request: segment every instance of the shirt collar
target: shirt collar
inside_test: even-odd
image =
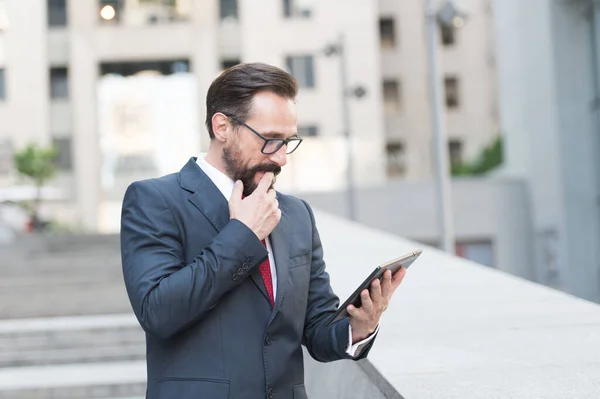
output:
[[[235,182],[228,176],[213,166],[208,163],[205,159],[206,153],[201,153],[197,158],[197,164],[202,170],[216,186],[223,195],[228,202],[231,197],[233,190]]]

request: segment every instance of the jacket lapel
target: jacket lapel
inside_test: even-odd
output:
[[[271,241],[271,245],[273,249],[277,276],[277,294],[276,294],[274,310],[271,319],[272,320],[277,312],[280,308],[287,289],[287,283],[289,272],[289,250],[290,240],[289,235],[291,232],[291,226],[287,209],[283,205],[283,201],[280,201],[280,207],[282,214],[280,221],[270,235]],[[281,200],[279,192],[277,195],[279,201]]]
[[[263,280],[258,266],[256,266],[250,276],[254,283],[257,287],[262,293],[265,298],[265,300],[270,301],[270,299],[265,286],[264,280]]]
[[[227,201],[216,186],[196,163],[196,158],[192,157],[180,172],[180,184],[183,189],[192,193],[188,199],[211,223],[218,233],[229,223],[229,209]],[[290,226],[286,209],[281,206],[282,214],[281,220],[272,232],[270,238],[277,275],[277,289],[274,310],[278,309],[285,293],[287,277],[289,273],[289,240],[287,236]],[[258,266],[250,275],[253,282],[263,294],[266,300],[270,300]]]
[[[188,199],[199,211],[203,213],[217,231],[221,231],[226,226],[229,221],[229,212],[228,203],[214,183],[210,179],[201,169],[196,162],[196,158],[192,157],[180,172],[180,184],[182,188],[192,193]]]

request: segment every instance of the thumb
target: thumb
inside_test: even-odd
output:
[[[234,185],[234,187],[231,198],[231,201],[237,201],[241,200],[243,192],[243,187],[244,189],[243,183],[239,180],[237,180]]]

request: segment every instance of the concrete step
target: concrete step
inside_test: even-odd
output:
[[[76,363],[107,362],[145,359],[145,335],[134,316],[130,314],[112,315],[48,318],[4,320],[0,322],[0,367],[18,367],[38,365]]]
[[[49,349],[13,352],[4,352],[0,353],[0,368],[9,367],[20,367],[65,364],[69,364],[74,362],[83,363],[91,363],[142,360],[145,360],[145,347],[143,343],[137,343],[137,344],[110,346],[89,347]]]
[[[100,314],[131,313],[131,308],[123,282],[119,281],[91,282],[68,285],[46,286],[38,287],[38,289],[25,289],[16,287],[0,289],[0,319],[15,318],[24,318]]]
[[[32,255],[70,252],[74,253],[79,252],[86,252],[97,249],[120,249],[119,234],[106,235],[100,234],[31,234],[23,237],[17,242],[7,246],[0,246],[0,253],[8,252]]]
[[[110,270],[121,271],[121,259],[119,251],[115,252],[100,251],[93,253],[88,251],[87,253],[75,254],[62,253],[58,254],[46,255],[38,257],[30,256],[18,256],[9,254],[2,258],[0,274],[4,276],[35,275],[42,273],[84,273],[93,270]]]
[[[98,269],[94,269],[87,271],[80,271],[75,273],[57,272],[39,273],[27,275],[16,275],[8,276],[0,273],[0,293],[10,290],[19,291],[52,288],[59,288],[73,286],[77,287],[83,284],[111,282],[110,283],[124,284],[121,270],[116,268],[106,268],[106,270]]]
[[[144,361],[135,361],[131,362],[121,362],[86,364],[71,364],[47,366],[8,368],[0,369],[0,399],[42,399],[53,398],[68,399],[133,398],[144,397],[146,388],[146,370]]]

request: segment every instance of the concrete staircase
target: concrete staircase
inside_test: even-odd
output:
[[[0,248],[0,399],[39,399],[43,398],[70,399],[114,398],[131,399],[144,398],[146,386],[144,334],[132,313],[123,284],[118,236],[40,236],[30,237],[12,246]]]

